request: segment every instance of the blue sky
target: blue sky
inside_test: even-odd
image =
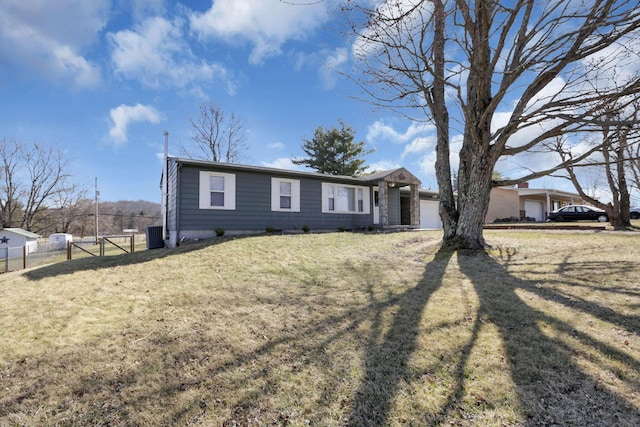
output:
[[[73,160],[73,176],[92,191],[96,176],[102,200],[161,200],[159,187],[164,130],[169,131],[169,154],[178,155],[178,145],[192,140],[189,119],[197,117],[200,103],[212,101],[219,104],[225,112],[238,114],[244,120],[248,147],[243,163],[293,169],[290,158],[302,156],[301,144],[319,126],[338,127],[340,118],[355,130],[357,141],[363,140],[376,151],[366,157],[367,163],[378,170],[404,166],[420,178],[425,188],[437,188],[433,171],[435,134],[429,126],[419,125],[356,98],[364,96],[358,87],[338,73],[350,69],[351,41],[345,36],[333,13],[335,1],[227,0],[176,1],[162,0],[2,0],[0,8],[0,138],[57,145]],[[553,186],[548,178],[539,180],[539,186]]]

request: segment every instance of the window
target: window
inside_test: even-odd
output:
[[[291,209],[292,205],[291,203],[292,193],[291,186],[291,182],[280,182],[280,209]]]
[[[280,178],[272,178],[271,180],[272,198],[271,196],[272,211],[293,212],[300,212],[300,181]]]
[[[203,171],[200,171],[199,190],[199,209],[212,209],[235,210],[235,175],[231,174]]]
[[[224,207],[224,177],[218,176],[210,176],[210,206],[220,207]]]
[[[355,213],[368,214],[370,211],[369,203],[370,198],[368,188],[364,187],[336,184],[322,183],[322,196],[323,200],[322,211],[330,213]]]

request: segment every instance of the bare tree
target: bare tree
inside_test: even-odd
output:
[[[572,164],[578,164],[597,152],[598,146],[571,158],[571,164],[558,163],[536,170],[531,170],[509,180],[492,181],[492,173],[498,160],[541,149],[544,141],[561,136],[599,131],[604,123],[599,111],[626,107],[618,100],[640,92],[640,80],[637,73],[640,12],[636,0],[590,0],[578,1],[516,0],[512,1],[480,0],[388,0],[374,8],[365,0],[350,2],[351,28],[357,37],[354,48],[363,78],[358,82],[376,103],[397,109],[418,120],[430,120],[436,127],[436,175],[440,192],[440,214],[444,227],[444,244],[473,249],[485,247],[482,231],[492,185],[506,185],[547,175]],[[454,131],[461,133],[462,145],[459,153],[458,194],[454,196],[450,156],[451,135]],[[615,80],[618,84],[607,86],[605,81]]]
[[[202,159],[217,162],[236,163],[241,159],[246,147],[246,137],[243,120],[232,112],[228,118],[221,106],[210,102],[200,104],[200,115],[195,119],[190,119],[190,123],[194,133],[192,137],[192,144],[186,146],[182,144],[179,147],[181,154],[193,159]]]
[[[635,195],[640,194],[640,142],[635,144],[630,144],[627,146],[626,157],[628,160],[627,164],[628,168],[627,170],[629,178],[628,182],[631,192],[635,191]],[[640,123],[637,124],[640,126]]]
[[[20,212],[20,196],[19,183],[17,182],[18,168],[20,164],[21,154],[21,146],[14,141],[8,141],[3,138],[0,142],[0,170],[1,174],[0,189],[0,224],[3,228],[10,227],[14,224],[14,220]]]
[[[93,201],[86,199],[87,189],[78,184],[67,184],[65,182],[47,204],[48,208],[40,210],[35,221],[38,225],[37,229],[32,231],[39,233],[45,232],[50,233],[66,233],[84,235],[89,228],[90,222],[93,222]]]
[[[2,227],[19,227],[31,231],[37,227],[35,222],[40,214],[54,204],[56,197],[70,186],[69,161],[61,150],[55,147],[46,147],[37,143],[27,145],[12,141],[7,142],[4,138],[0,143],[0,161],[2,165],[2,181],[0,185],[0,198],[2,202]]]
[[[627,176],[630,164],[637,160],[628,156],[636,150],[639,145],[637,123],[638,110],[634,108],[631,112],[631,116],[627,120],[617,119],[619,123],[612,125],[617,120],[611,115],[602,129],[602,137],[598,144],[600,148],[601,159],[593,160],[580,164],[574,164],[571,160],[572,154],[571,150],[566,148],[563,140],[560,136],[555,142],[555,150],[560,156],[567,172],[566,178],[570,180],[582,198],[592,204],[606,211],[610,221],[616,230],[624,230],[631,226],[630,219],[630,191]],[[595,195],[585,191],[585,187],[577,172],[580,168],[594,169],[598,172],[602,172],[606,181],[606,188],[611,200],[605,201]]]
[[[50,203],[60,192],[65,190],[65,185],[71,185],[67,183],[70,178],[69,169],[69,162],[58,148],[52,147],[45,147],[35,142],[30,148],[23,153],[23,158],[30,182],[24,201],[23,213],[20,227],[30,230],[34,229],[34,220],[38,212],[47,207],[47,203]]]

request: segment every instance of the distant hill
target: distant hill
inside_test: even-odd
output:
[[[144,233],[147,227],[162,224],[161,211],[161,205],[158,203],[141,200],[135,201],[99,202],[99,234],[120,234],[126,229],[137,229],[139,233]]]

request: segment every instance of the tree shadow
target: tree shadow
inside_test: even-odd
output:
[[[387,426],[392,402],[399,384],[407,374],[407,366],[409,359],[416,349],[418,336],[420,332],[420,321],[427,303],[434,292],[440,288],[445,271],[453,253],[446,249],[440,249],[432,260],[427,264],[423,278],[418,284],[401,295],[394,303],[399,308],[388,331],[383,330],[380,311],[373,313],[373,325],[365,351],[365,372],[364,377],[354,397],[353,408],[347,423],[348,426]]]
[[[621,362],[638,371],[640,367],[638,360],[615,348],[586,334],[575,330],[567,323],[527,304],[517,292],[523,290],[533,293],[546,300],[586,312],[619,325],[632,325],[636,331],[638,317],[622,315],[592,302],[576,301],[557,292],[539,287],[537,283],[519,279],[510,274],[505,267],[484,252],[461,252],[457,255],[460,269],[473,283],[480,302],[478,317],[482,316],[496,327],[504,344],[512,379],[516,386],[526,425],[640,425],[640,413],[633,409],[625,397],[607,389],[595,375],[586,373],[584,366],[579,365],[576,359],[576,349],[564,341],[562,337],[580,341],[607,358]],[[625,382],[636,393],[640,390],[640,386],[634,378],[627,378]],[[556,333],[543,329],[543,325],[549,325]],[[598,357],[589,361],[598,365]],[[488,283],[486,277],[494,277],[493,281]]]
[[[163,412],[164,425],[185,425],[215,413],[215,419],[224,419],[223,425],[243,425],[257,419],[264,425],[302,425],[302,415],[313,425],[328,425],[326,407],[334,404],[334,423],[343,422],[349,426],[380,426],[393,424],[394,402],[407,383],[425,385],[413,375],[412,357],[423,348],[420,340],[430,333],[421,323],[428,305],[439,298],[433,295],[447,284],[454,252],[428,248],[430,260],[423,269],[424,253],[417,258],[416,274],[394,293],[383,288],[389,268],[402,270],[401,264],[384,265],[384,258],[349,263],[350,289],[363,289],[364,297],[350,302],[351,292],[333,296],[322,278],[310,276],[293,292],[251,299],[251,306],[263,305],[275,310],[278,321],[290,321],[285,314],[321,310],[339,299],[344,302],[337,311],[294,325],[271,324],[270,337],[264,338],[259,317],[252,317],[251,312],[237,312],[246,326],[256,330],[255,344],[245,348],[222,342],[215,332],[216,323],[223,321],[208,301],[200,301],[179,324],[153,319],[147,329],[123,330],[108,337],[112,344],[101,338],[88,345],[101,363],[95,371],[83,371],[85,353],[72,349],[19,361],[6,370],[7,387],[19,389],[12,397],[0,397],[0,418],[12,411],[40,411],[40,402],[60,402],[59,410],[77,411],[78,403],[90,400],[96,414],[84,413],[78,424],[97,424],[106,420],[112,425],[136,425],[149,421],[133,411]],[[596,353],[640,371],[640,362],[624,352],[528,305],[518,293],[522,289],[544,300],[594,314],[617,325],[637,326],[637,319],[605,309],[590,301],[575,301],[554,290],[540,287],[538,282],[518,279],[499,261],[485,254],[458,253],[457,260],[461,273],[473,284],[461,290],[477,294],[479,311],[463,324],[464,339],[451,345],[451,354],[433,364],[450,363],[450,386],[435,410],[424,411],[417,425],[434,425],[459,420],[457,411],[468,392],[469,379],[466,374],[486,323],[495,328],[504,344],[505,363],[518,395],[520,425],[595,425],[604,419],[610,425],[640,425],[640,414],[622,396],[609,391],[575,361],[574,347],[550,335],[540,324],[550,325],[558,332],[593,348]],[[314,370],[316,388],[290,385],[280,372]],[[61,383],[58,388],[48,387],[41,375],[42,366],[62,366],[73,375],[62,388],[63,378],[48,378],[49,383]],[[365,370],[359,383],[344,385],[353,372],[341,361],[351,358],[354,365],[362,361]],[[283,394],[300,415],[297,419],[274,405],[271,399]],[[299,405],[288,393],[313,393],[316,404]],[[634,375],[624,380],[636,394],[640,388]],[[141,387],[149,376],[158,377],[154,387]],[[195,250],[203,245],[195,245],[180,250]],[[445,320],[434,326],[434,330],[447,324]],[[224,353],[224,357],[215,357],[214,351]],[[342,349],[346,341],[354,348]],[[554,378],[563,378],[562,383],[554,383]],[[277,311],[280,306],[292,311]],[[587,401],[577,396],[591,396]]]
[[[221,422],[213,425],[248,425],[259,420],[260,425],[303,425],[293,419],[292,411],[301,412],[306,408],[296,402],[291,410],[278,407],[272,402],[284,394],[288,403],[296,400],[287,393],[310,393],[307,385],[296,391],[280,373],[310,370],[317,372],[317,398],[303,415],[314,425],[323,425],[330,416],[326,411],[327,402],[340,402],[341,410],[348,411],[352,403],[351,395],[339,391],[349,374],[349,367],[335,361],[348,359],[354,352],[342,351],[343,341],[354,341],[354,351],[360,351],[359,329],[382,321],[377,315],[392,307],[408,306],[410,300],[417,300],[438,287],[436,271],[444,271],[450,255],[437,257],[432,263],[435,281],[425,280],[414,290],[389,292],[381,285],[389,275],[403,268],[397,264],[390,265],[390,270],[373,261],[355,262],[345,261],[354,291],[362,288],[363,297],[356,302],[344,297],[339,310],[295,325],[291,324],[266,331],[260,328],[259,317],[249,319],[245,325],[256,329],[256,344],[247,347],[232,345],[234,337],[225,337],[222,345],[216,331],[216,323],[221,321],[207,301],[200,301],[180,324],[163,319],[154,320],[145,336],[140,329],[124,329],[80,346],[51,350],[44,354],[16,361],[7,367],[6,378],[12,378],[7,385],[13,392],[0,398],[0,425],[4,417],[35,416],[44,411],[49,420],[63,420],[80,425],[97,425],[107,421],[111,425],[154,425],[145,414],[162,413],[162,425],[184,425],[211,417]],[[317,278],[311,276],[292,293],[275,294],[271,297],[259,297],[252,303],[276,309],[285,306],[285,313],[298,314],[310,309],[317,310],[337,299],[325,283],[316,283]],[[405,321],[413,323],[420,310],[407,312]],[[42,367],[50,367],[50,373],[43,380]],[[87,359],[92,360],[95,369],[85,369]],[[42,402],[55,402],[55,406],[36,407]],[[417,328],[406,339],[416,338]],[[278,320],[288,320],[285,316],[277,316]],[[388,401],[394,393],[385,393]],[[370,404],[366,411],[375,409]],[[397,342],[402,351],[403,343]]]

